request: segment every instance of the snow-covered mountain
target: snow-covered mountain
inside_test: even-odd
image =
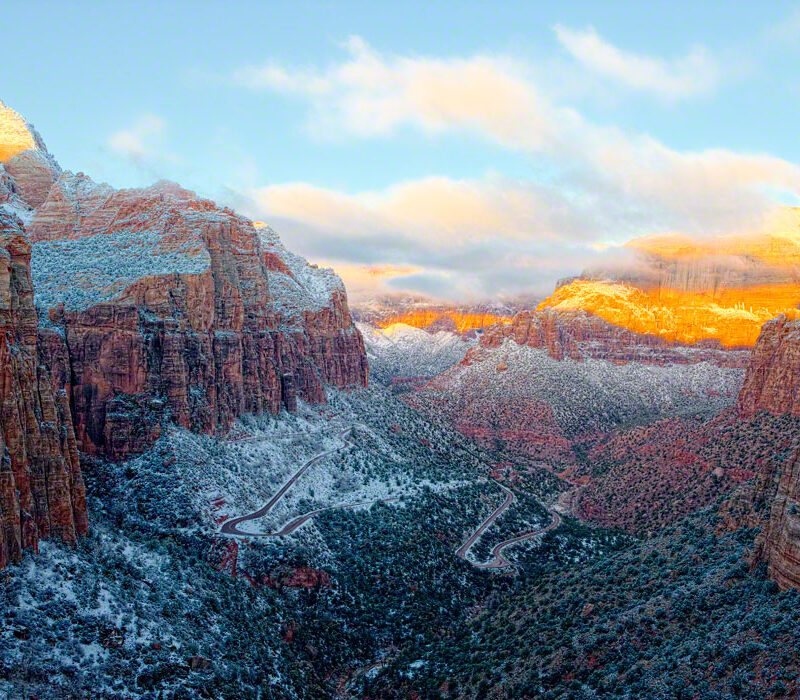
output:
[[[399,322],[382,329],[365,323],[356,323],[364,339],[371,375],[376,380],[383,383],[400,383],[405,380],[429,378],[438,375],[462,360],[468,349],[476,344],[476,339],[445,330],[430,332]]]

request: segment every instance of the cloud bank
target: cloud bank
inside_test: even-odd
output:
[[[645,234],[675,231],[700,237],[739,232],[755,227],[780,198],[796,199],[800,193],[800,170],[795,164],[764,153],[742,153],[720,148],[697,151],[676,150],[645,133],[634,133],[594,122],[570,106],[547,97],[536,82],[534,66],[507,56],[486,54],[451,58],[391,55],[377,51],[357,36],[344,43],[344,59],[324,67],[285,66],[275,62],[238,69],[229,80],[248,90],[275,92],[307,104],[307,127],[317,138],[388,138],[403,127],[426,133],[469,132],[529,158],[533,171],[548,173],[546,178],[512,179],[493,172],[475,180],[432,176],[397,183],[383,190],[347,193],[300,183],[278,184],[238,193],[244,210],[280,229],[291,245],[310,258],[330,261],[335,267],[388,265],[395,269],[411,268],[415,272],[374,278],[386,287],[453,297],[479,296],[526,291],[549,292],[554,280],[614,253],[625,239]],[[696,49],[680,59],[666,60],[637,55],[614,47],[593,31],[556,27],[556,38],[586,69],[638,89],[671,99],[685,98],[711,88],[719,75],[716,65],[704,50]]]
[[[110,135],[107,142],[108,147],[116,154],[135,161],[140,161],[157,157],[160,153],[161,144],[166,128],[166,121],[155,114],[144,114],[132,126],[118,131]]]

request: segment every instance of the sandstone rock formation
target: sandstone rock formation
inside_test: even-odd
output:
[[[753,490],[752,510],[748,524],[762,526],[756,540],[753,558],[753,563],[766,562],[768,569],[768,574],[781,588],[800,587],[800,450],[784,455],[779,464],[771,463],[759,475]]]
[[[54,388],[49,372],[41,362],[37,352],[38,331],[30,271],[30,247],[19,220],[0,209],[0,354],[0,507],[0,569],[10,561],[18,561],[24,549],[36,549],[39,538],[56,537],[69,543],[88,530],[85,495],[67,396]]]
[[[445,309],[422,309],[403,311],[383,317],[376,323],[382,328],[387,328],[397,324],[403,324],[422,329],[430,329],[434,332],[441,330],[452,330],[458,333],[466,333],[470,331],[485,328],[496,323],[506,323],[511,320],[511,316],[489,312],[443,308]]]
[[[275,233],[168,182],[147,189],[117,191],[81,175],[63,174],[57,180],[30,223],[37,304],[44,328],[42,346],[59,385],[71,394],[76,432],[80,450],[117,459],[143,451],[158,435],[160,422],[168,418],[187,428],[207,432],[223,428],[245,412],[278,412],[283,405],[292,410],[298,397],[315,402],[325,401],[323,385],[365,384],[368,368],[361,336],[350,319],[343,285],[331,271],[317,269],[284,249]]]
[[[62,172],[31,125],[0,102],[0,321],[4,332],[0,340],[0,569],[48,534],[70,542],[87,530],[85,497],[79,464],[79,452],[117,460],[143,451],[155,441],[168,421],[203,433],[223,430],[241,414],[295,409],[298,399],[324,403],[324,385],[366,384],[368,368],[363,341],[350,316],[343,284],[331,270],[321,270],[285,250],[275,232],[168,182],[145,189],[118,191],[82,175]]]
[[[770,576],[783,588],[800,586],[800,451],[793,445],[797,427],[790,423],[782,441],[775,441],[773,445],[774,457],[761,465],[754,483],[743,498],[749,501],[743,515],[736,518],[738,525],[758,526],[762,529],[756,540],[753,563],[766,562]],[[743,419],[751,416],[769,414],[787,417],[800,415],[800,321],[791,321],[783,315],[765,324],[754,348],[738,400],[738,412]]]
[[[32,269],[40,322],[39,349],[59,388],[69,397],[79,450],[116,459],[143,451],[159,436],[164,420],[207,433],[222,429],[242,413],[294,409],[298,398],[324,402],[324,385],[366,384],[367,364],[362,338],[350,318],[343,283],[329,270],[320,270],[284,249],[275,233],[166,181],[142,190],[116,190],[82,175],[62,172],[33,128],[14,112],[0,105],[0,206],[23,217],[32,246]]]
[[[478,331],[499,322],[508,323],[518,311],[535,306],[538,301],[527,297],[521,297],[507,300],[503,302],[478,302],[458,305],[439,302],[423,296],[398,294],[365,301],[355,304],[353,311],[355,320],[385,329],[397,324],[402,324],[425,330],[432,333],[446,331],[474,337]]]
[[[800,321],[790,321],[784,314],[764,324],[758,340],[753,350],[743,386],[738,399],[738,406],[742,415],[749,416],[763,410],[774,414],[789,413],[800,416]]]
[[[766,321],[781,313],[793,314],[800,299],[800,285],[790,283],[744,287],[719,288],[712,293],[703,291],[688,291],[660,286],[641,288],[623,281],[578,279],[560,288],[537,308],[563,311],[584,310],[636,333],[659,336],[670,342],[689,343],[713,340],[726,347],[738,348],[752,346],[757,339],[761,325]]]
[[[763,323],[781,313],[797,317],[800,300],[800,210],[786,207],[772,213],[759,229],[746,234],[697,240],[676,236],[652,236],[634,240],[626,244],[632,256],[613,265],[584,271],[581,276],[561,281],[553,295],[537,307],[563,311],[584,310],[637,333],[657,335],[671,342],[691,343],[712,339],[727,347],[753,346]]]
[[[53,183],[61,171],[55,160],[48,152],[38,132],[18,114],[0,102],[0,203],[5,209],[13,211],[27,224],[34,210],[44,201]]]
[[[517,344],[534,348],[544,348],[553,359],[560,360],[567,358],[579,361],[587,359],[601,359],[618,363],[633,362],[656,365],[685,364],[708,362],[728,367],[745,368],[749,351],[725,351],[715,341],[705,341],[688,346],[670,342],[662,336],[636,333],[622,326],[607,322],[598,316],[582,310],[560,311],[545,309],[537,312],[524,311],[517,314],[510,323],[494,325],[485,331],[477,348],[468,352],[465,362],[474,361],[481,353],[483,348],[499,348],[507,338]]]

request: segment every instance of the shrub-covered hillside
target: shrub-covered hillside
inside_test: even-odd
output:
[[[747,559],[754,535],[751,529],[716,535],[717,516],[707,511],[617,554],[540,576],[521,575],[510,589],[476,613],[445,640],[430,634],[373,679],[365,682],[365,693],[371,697],[406,697],[415,692],[421,697],[500,698],[730,698],[796,697],[800,689],[800,599],[796,590],[780,592],[760,568],[751,572]]]

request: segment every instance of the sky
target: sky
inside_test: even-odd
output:
[[[143,186],[167,178],[274,227],[289,248],[342,274],[353,300],[406,290],[449,300],[475,300],[523,293],[549,294],[556,280],[621,255],[620,245],[636,236],[673,232],[703,237],[752,230],[774,206],[799,203],[800,141],[796,136],[800,97],[800,3],[403,2],[53,3],[4,1],[4,25],[18,28],[4,36],[0,99],[32,121],[61,166],[119,187]]]

